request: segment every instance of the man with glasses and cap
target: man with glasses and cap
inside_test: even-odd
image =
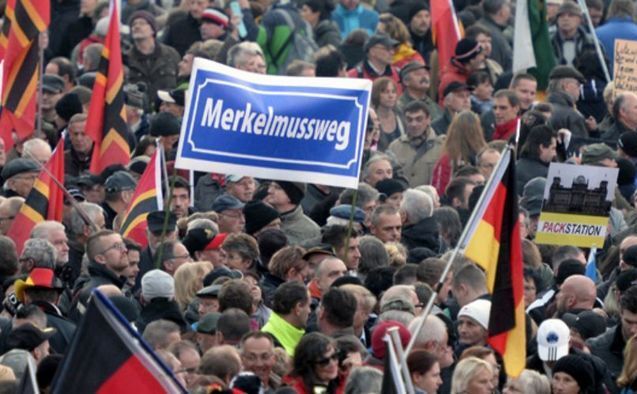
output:
[[[122,214],[128,207],[134,194],[137,183],[133,177],[127,171],[118,171],[106,179],[105,184],[105,200],[102,206],[104,210],[106,222],[106,229],[113,229],[113,221],[117,215]]]
[[[430,87],[430,76],[429,67],[419,62],[411,62],[404,66],[400,72],[400,78],[403,88],[403,93],[398,102],[398,106],[402,111],[409,102],[416,100],[421,100],[427,104],[431,118],[434,120],[441,116],[443,112],[440,106],[433,100],[428,95]]]
[[[388,77],[392,79],[398,87],[398,94],[402,93],[400,88],[398,70],[392,65],[395,48],[399,43],[395,40],[385,34],[373,34],[367,41],[364,47],[365,53],[365,58],[361,64],[348,71],[348,77],[353,78],[361,78],[368,79],[373,81],[378,78],[383,77]]]
[[[8,162],[4,167],[1,174],[3,179],[5,180],[3,193],[4,197],[11,197],[18,196],[24,198],[28,196],[40,171],[38,164],[33,160],[22,158],[17,158]]]
[[[64,94],[65,83],[63,79],[57,75],[45,74],[42,78],[42,98],[41,103],[42,117],[44,121],[52,125],[56,129],[55,124],[58,115],[55,109],[57,102],[61,99]]]

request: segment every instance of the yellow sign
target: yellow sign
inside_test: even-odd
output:
[[[536,242],[540,244],[571,245],[581,247],[590,247],[593,245],[600,247],[604,244],[604,240],[607,232],[608,217],[542,212],[540,216],[537,229]]]
[[[625,91],[630,92],[637,92],[637,41],[615,39],[614,64],[614,73],[615,95]]]

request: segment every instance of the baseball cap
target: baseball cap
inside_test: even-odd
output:
[[[401,81],[404,81],[405,78],[410,72],[415,71],[421,69],[425,69],[429,70],[428,66],[420,62],[414,61],[412,61],[406,65],[400,70],[399,75]]]
[[[52,74],[45,74],[42,78],[42,88],[44,92],[55,94],[60,93],[64,90],[64,80],[60,76]]]
[[[105,188],[106,192],[117,192],[127,190],[133,190],[137,185],[137,183],[133,177],[128,172],[124,171],[117,171],[105,180]]]
[[[556,361],[565,356],[569,353],[569,348],[570,330],[566,323],[559,319],[548,319],[541,323],[537,333],[538,355],[542,361]]]
[[[231,195],[227,194],[223,194],[215,199],[212,205],[212,210],[218,213],[220,213],[226,210],[235,209],[243,209],[245,204],[235,197]]]
[[[202,298],[217,298],[222,285],[216,284],[218,285],[213,285],[207,286],[203,288],[196,293],[196,296]]]
[[[464,83],[457,81],[452,81],[444,88],[443,92],[443,96],[446,97],[449,93],[461,91],[473,91],[472,87]]]
[[[386,34],[378,33],[371,36],[366,43],[364,47],[365,53],[371,48],[379,44],[389,48],[393,48],[400,43]]]

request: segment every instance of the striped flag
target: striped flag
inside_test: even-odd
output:
[[[141,394],[164,393],[186,393],[185,389],[180,385],[170,371],[154,353],[138,333],[134,330],[120,313],[102,293],[96,290],[91,298],[88,308],[80,323],[66,355],[56,373],[50,392],[55,394],[96,393]]]
[[[39,47],[39,35],[48,28],[50,17],[50,0],[9,0],[6,5],[4,25],[0,34],[0,54],[3,60],[2,87],[0,125],[0,136],[4,139],[6,152],[13,147],[13,132],[15,132],[19,140],[23,140],[33,133],[35,125],[36,96],[40,66]]]
[[[592,247],[589,253],[589,257],[586,266],[585,275],[590,278],[593,282],[597,283],[598,279],[597,272],[596,257],[597,249],[596,247]]]
[[[432,32],[433,39],[438,51],[438,56],[439,70],[441,71],[446,67],[454,53],[456,45],[461,38],[461,32],[456,15],[452,0],[437,0],[431,2]]]
[[[21,207],[6,235],[15,241],[18,256],[22,253],[24,242],[29,239],[31,231],[36,224],[46,220],[62,221],[64,202],[64,192],[52,178],[53,176],[62,186],[64,183],[65,170],[64,163],[64,139],[61,138],[50,159],[45,165],[45,169],[41,171],[24,203]]]
[[[525,367],[526,362],[525,315],[523,293],[523,265],[516,189],[515,164],[511,149],[507,149],[504,153],[483,193],[482,203],[478,207],[473,221],[468,224],[469,230],[464,254],[484,269],[486,273],[488,290],[492,296],[492,304],[497,306],[497,313],[491,313],[489,321],[489,345],[502,355],[507,373],[511,376],[518,376]]]
[[[155,211],[163,209],[162,183],[161,182],[162,167],[161,160],[162,155],[159,148],[153,155],[141,177],[130,204],[125,213],[120,230],[120,232],[124,238],[130,238],[145,247],[148,243],[146,232],[147,227],[147,223],[146,219],[149,212]]]
[[[538,87],[542,90],[546,89],[548,82],[548,75],[556,63],[552,50],[546,16],[546,0],[521,0],[517,2],[516,9],[513,54],[513,73],[522,72],[529,72],[537,78],[538,82]]]
[[[101,173],[106,167],[116,164],[127,164],[130,160],[130,148],[127,137],[128,133],[124,103],[123,83],[124,79],[120,42],[118,0],[111,0],[109,25],[91,98],[86,126],[86,133],[95,142],[89,172],[96,174]]]

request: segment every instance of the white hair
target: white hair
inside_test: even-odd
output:
[[[58,230],[65,231],[65,226],[59,222],[46,220],[35,225],[30,234],[30,238],[37,239],[48,239],[49,233]]]
[[[445,324],[441,319],[434,315],[428,315],[424,324],[420,332],[416,333],[416,330],[423,318],[422,316],[417,317],[409,324],[408,328],[412,336],[416,335],[415,346],[421,346],[431,341],[440,342],[444,341],[447,333],[447,328]]]
[[[400,205],[400,210],[406,214],[409,223],[417,223],[427,218],[432,216],[433,210],[433,202],[431,197],[426,193],[422,191],[414,189],[407,189],[403,194],[403,198]]]

